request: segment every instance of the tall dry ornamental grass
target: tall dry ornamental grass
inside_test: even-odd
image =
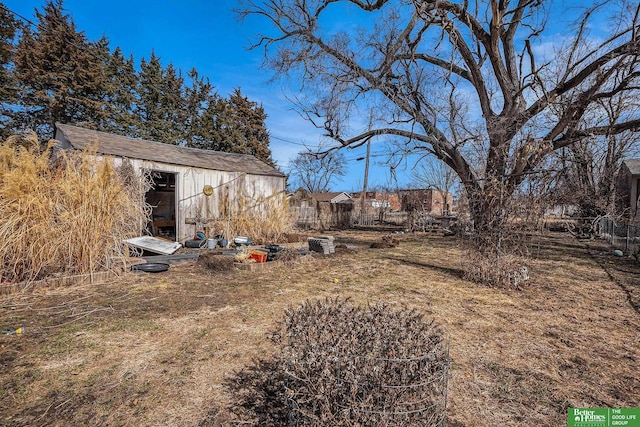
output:
[[[240,236],[251,237],[254,243],[276,243],[285,241],[285,233],[291,231],[293,220],[284,194],[276,192],[269,197],[262,197],[255,199],[246,194],[237,194],[232,198],[227,194],[223,194],[219,219],[211,224],[212,228],[221,232],[227,237]]]
[[[2,282],[26,282],[58,275],[73,275],[114,269],[121,266],[123,239],[138,235],[151,214],[143,196],[144,183],[139,179],[132,179],[133,169],[124,167],[116,168],[112,158],[102,157],[97,162],[93,152],[57,152],[57,159],[52,163],[53,143],[41,151],[36,136],[11,137],[0,146],[0,242],[0,278]]]

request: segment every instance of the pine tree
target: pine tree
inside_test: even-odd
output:
[[[99,121],[104,115],[104,97],[106,82],[100,59],[100,48],[88,41],[84,33],[77,31],[75,24],[70,16],[64,14],[62,0],[46,2],[44,12],[36,11],[36,17],[38,22],[37,31],[25,28],[17,47],[15,62],[16,77],[20,86],[20,101],[28,116],[28,125],[37,131],[42,138],[53,137],[55,122],[83,124],[90,125]]]
[[[62,0],[48,0],[41,12],[36,10],[37,30],[25,28],[15,50],[15,74],[19,96],[13,101],[3,92],[3,108],[9,101],[13,106],[13,112],[21,115],[15,126],[35,128],[42,139],[52,138],[55,122],[70,123],[117,134],[184,146],[252,155],[272,165],[268,131],[265,124],[266,115],[262,106],[250,100],[237,88],[227,100],[216,93],[208,79],[201,77],[195,68],[188,73],[188,85],[182,76],[182,72],[171,64],[164,68],[153,50],[148,60],[142,58],[137,73],[133,57],[126,58],[118,47],[111,53],[108,39],[104,37],[91,43],[82,32],[78,32],[71,17],[64,14]],[[7,53],[15,33],[14,24],[7,13],[0,15],[0,79],[10,76]],[[3,109],[2,121],[8,123],[9,119]],[[12,85],[3,83],[2,87],[5,92]]]
[[[185,100],[185,142],[186,146],[194,148],[209,148],[211,139],[211,133],[212,127],[207,112],[211,103],[217,102],[218,95],[213,92],[213,87],[207,78],[201,78],[194,67],[188,74],[191,85],[185,88],[184,92]]]
[[[211,107],[208,113],[213,123],[212,138],[214,142],[212,149],[234,153],[250,154],[270,165],[274,164],[271,158],[271,150],[269,146],[269,132],[264,122],[267,117],[262,106],[244,96],[239,88],[233,91],[228,100],[220,99]]]
[[[12,59],[13,43],[17,28],[17,22],[6,8],[0,2],[0,138],[3,140],[11,133],[16,130],[13,116],[14,111],[16,107],[17,93],[16,81],[10,67]]]
[[[161,99],[161,108],[164,125],[164,129],[165,135],[162,141],[168,143],[178,145],[185,145],[186,141],[186,131],[187,109],[186,99],[183,92],[185,84],[180,70],[176,70],[171,63],[163,70],[163,87]]]
[[[137,120],[141,124],[139,135],[141,138],[153,140],[158,134],[157,130],[161,123],[160,114],[160,104],[162,80],[162,71],[160,61],[153,50],[148,61],[142,58],[140,64],[140,70],[138,74],[138,79],[139,83],[137,93],[138,103],[136,104],[135,113]]]
[[[229,101],[219,96],[210,101],[207,109],[204,113],[204,122],[208,128],[206,144],[202,148],[218,151],[229,152],[239,152],[234,150],[234,138],[238,137],[234,135],[235,129],[233,119],[233,115],[230,111]]]
[[[228,136],[231,146],[229,151],[238,153],[251,154],[270,165],[274,165],[271,155],[271,151],[269,147],[269,134],[265,124],[267,116],[262,106],[244,96],[239,88],[236,88],[230,96],[224,112],[229,125]]]
[[[104,70],[108,83],[106,97],[106,112],[104,120],[99,126],[100,130],[114,133],[126,136],[134,137],[138,136],[140,126],[133,112],[133,109],[136,102],[136,93],[138,79],[134,64],[133,56],[126,58],[119,47],[116,47],[114,51],[106,56]]]
[[[185,144],[185,128],[186,102],[183,95],[184,80],[180,72],[174,68],[172,64],[163,69],[159,58],[153,51],[148,61],[143,58],[140,65],[137,108],[136,114],[141,126],[140,136],[143,138],[173,144]]]
[[[245,97],[238,87],[227,99],[217,96],[211,98],[206,108],[202,113],[203,138],[195,147],[219,151],[253,155],[270,165],[274,165],[269,146],[269,135],[265,123],[266,116],[263,107]]]

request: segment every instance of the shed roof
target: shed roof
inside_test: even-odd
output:
[[[632,175],[640,175],[640,158],[636,158],[632,159],[628,159],[624,160],[624,163],[627,167]]]
[[[314,199],[319,202],[323,202],[338,203],[352,200],[351,196],[344,192],[326,192],[322,193],[312,193],[311,196]]]
[[[62,137],[71,144],[74,149],[87,149],[96,146],[97,153],[107,155],[152,161],[183,166],[196,167],[212,170],[240,172],[256,175],[278,176],[284,177],[283,173],[252,155],[229,153],[184,147],[153,141],[131,138],[69,125],[56,123],[56,139],[60,141]]]

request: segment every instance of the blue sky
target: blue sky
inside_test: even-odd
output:
[[[262,68],[263,49],[248,50],[251,41],[261,32],[270,33],[267,22],[253,17],[244,23],[239,22],[234,11],[239,5],[237,0],[185,0],[181,2],[165,0],[64,0],[64,8],[73,18],[78,29],[84,32],[90,40],[97,40],[104,35],[109,39],[111,48],[120,47],[126,55],[133,54],[137,65],[153,51],[166,67],[170,62],[185,73],[195,67],[201,76],[208,77],[221,96],[228,96],[237,86],[251,100],[262,104],[268,116],[266,123],[270,133],[272,156],[281,170],[289,173],[289,161],[307,146],[314,148],[321,144],[326,146],[335,144],[322,136],[322,132],[300,117],[286,97],[294,95],[283,81],[269,82],[271,71]],[[556,56],[555,46],[573,34],[574,28],[567,26],[581,9],[583,0],[561,0],[553,4],[550,12],[549,32],[532,45],[539,59]],[[397,167],[392,180],[389,166],[383,165],[387,157],[384,142],[373,140],[369,174],[369,189],[384,186],[406,188],[412,183],[411,169],[418,156]],[[348,174],[333,185],[332,190],[352,192],[362,189],[365,164],[364,159],[366,147],[343,149],[348,165]],[[10,10],[34,21],[35,8],[42,8],[46,0],[0,0]],[[339,10],[334,22],[328,21],[323,22],[330,32],[349,29],[344,26],[358,22],[359,18],[354,11],[344,8]],[[595,34],[599,33],[597,26],[608,27],[607,13],[601,11],[597,16]],[[469,116],[477,115],[480,121],[479,109],[468,111]],[[352,126],[366,127],[366,123],[351,122]]]
[[[268,116],[267,125],[271,135],[271,146],[273,157],[281,169],[286,172],[291,159],[307,145],[313,147],[325,141],[318,130],[298,115],[287,100],[284,83],[268,83],[270,72],[260,68],[262,61],[262,50],[247,51],[250,41],[261,30],[256,19],[243,23],[239,22],[233,10],[239,4],[234,0],[184,0],[180,2],[165,0],[113,0],[109,1],[87,0],[65,0],[63,4],[65,9],[73,18],[79,31],[84,31],[90,40],[96,40],[104,35],[109,39],[111,50],[119,46],[126,55],[133,54],[137,65],[142,57],[148,58],[153,49],[164,65],[171,63],[185,73],[195,66],[201,76],[207,76],[220,94],[226,97],[237,86],[251,100],[262,104]],[[348,161],[348,174],[335,184],[333,191],[355,191],[362,188],[365,161],[355,160],[364,156],[365,147],[343,151]],[[381,164],[384,160],[382,144],[373,143],[368,188],[391,184],[388,167]],[[0,0],[12,11],[34,21],[35,8],[41,9],[45,0]],[[411,182],[410,173],[399,171],[397,177],[401,187]]]

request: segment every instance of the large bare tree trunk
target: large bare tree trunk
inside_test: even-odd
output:
[[[551,11],[560,9],[554,0],[412,0],[248,0],[244,14],[268,19],[276,34],[260,36],[256,45],[264,48],[269,66],[279,74],[300,78],[301,88],[308,97],[295,99],[301,113],[342,147],[358,147],[380,137],[395,140],[403,153],[437,157],[456,172],[466,190],[480,254],[503,254],[502,238],[508,231],[510,206],[516,191],[529,174],[548,173],[545,166],[558,152],[588,138],[600,139],[640,130],[640,59],[640,6],[637,2],[589,0],[580,7],[564,9],[563,21],[574,20],[574,25],[558,39],[550,30]],[[596,22],[604,16],[618,16],[618,21],[604,28]],[[362,126],[362,115],[370,111],[370,126]],[[553,56],[542,44],[555,44]],[[334,21],[330,31],[324,24],[333,17]],[[333,31],[339,27],[351,29],[343,32]]]

